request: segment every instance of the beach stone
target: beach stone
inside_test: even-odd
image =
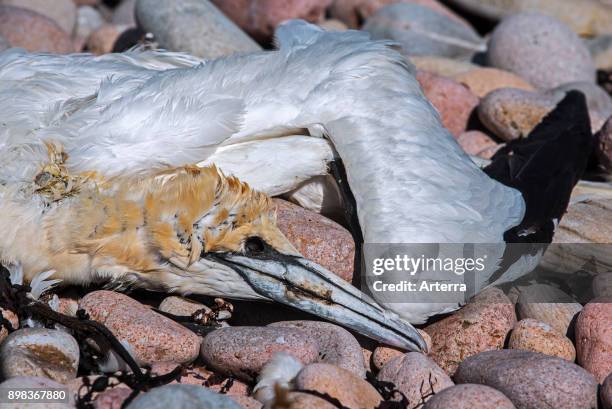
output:
[[[529,351],[513,350],[500,350],[484,352],[468,358],[460,364],[454,378],[457,383],[479,383],[495,388],[508,397],[518,409],[535,409],[544,408],[567,409],[597,409],[597,382],[591,374],[577,365],[560,358]]]
[[[430,56],[409,56],[408,58],[418,70],[423,71],[430,72],[440,76],[452,78],[456,76],[471,71],[480,67],[467,61],[462,61],[444,57]]]
[[[577,361],[582,367],[586,369],[594,375],[598,382],[603,383],[604,379],[612,372],[612,298],[602,299],[592,301],[585,305],[576,322],[576,339]]]
[[[545,284],[534,284],[527,287],[519,287],[520,292],[517,305],[517,312],[520,320],[528,319],[528,318],[548,324],[559,333],[572,339],[573,331],[573,322],[578,313],[582,310],[582,306],[561,290]]]
[[[578,199],[575,203],[571,203],[559,226],[556,231],[553,239],[553,243],[608,243],[612,233],[612,223],[609,222],[612,209],[612,202],[611,198],[593,196],[582,199]]]
[[[517,75],[507,71],[486,67],[474,69],[464,73],[454,76],[454,80],[464,85],[477,96],[481,98],[485,96],[492,91],[502,88],[513,88],[531,91],[535,90],[533,86]]]
[[[594,132],[600,130],[605,122],[612,114],[612,98],[604,89],[597,85],[590,82],[570,82],[562,85],[545,93],[548,95],[559,95],[562,100],[563,94],[572,90],[577,90],[581,92],[585,95],[591,121],[591,126]]]
[[[237,403],[229,397],[211,391],[205,388],[194,385],[171,384],[155,388],[147,392],[140,395],[126,407],[129,409],[165,409],[169,408],[178,409],[190,409],[194,408],[205,409],[242,409]]]
[[[600,395],[603,409],[612,409],[612,372],[606,378],[600,390]]]
[[[429,400],[422,409],[446,409],[450,408],[457,409],[516,409],[513,403],[501,392],[493,388],[484,385],[472,384],[462,384],[447,388],[439,392]]]
[[[96,55],[101,55],[113,52],[114,47],[117,41],[120,37],[129,28],[126,26],[120,26],[107,24],[90,34],[86,42],[86,46],[88,51]]]
[[[595,149],[595,153],[598,167],[605,172],[612,173],[612,115],[604,124],[597,135],[597,145]]]
[[[4,379],[20,376],[46,377],[61,383],[66,383],[76,377],[79,360],[79,347],[77,342],[71,335],[62,331],[43,328],[23,328],[9,334],[0,346],[0,368],[1,374]]]
[[[35,12],[18,7],[6,6],[0,6],[0,34],[9,42],[12,47],[19,47],[31,52],[36,52],[69,53],[75,50],[69,35],[55,22],[49,18]]]
[[[478,105],[479,101],[478,97],[468,90],[465,86],[447,78],[431,73],[423,71],[417,71],[416,77],[421,86],[426,97],[434,106],[440,114],[443,125],[456,137],[466,131],[471,114]]]
[[[205,305],[196,301],[187,298],[176,296],[168,296],[161,302],[158,308],[160,311],[179,316],[190,316],[197,311],[203,309],[207,311],[211,311],[211,309]]]
[[[6,380],[0,384],[0,388],[13,389],[18,389],[41,388],[50,390],[55,389],[66,390],[66,385],[57,382],[45,377],[23,376],[17,376]],[[2,409],[41,409],[41,402],[23,403],[3,403],[1,405]],[[74,409],[75,405],[73,397],[69,395],[67,403],[44,403],[44,409]]]
[[[534,11],[554,17],[562,21],[574,30],[578,34],[584,36],[591,36],[612,32],[612,12],[610,4],[606,5],[600,0],[582,0],[578,1],[572,0],[448,0],[449,4],[461,7],[479,16],[495,20],[525,11]]]
[[[126,387],[115,387],[111,389],[108,389],[102,392],[95,398],[94,403],[94,409],[121,409],[123,403],[131,394],[132,390]]]
[[[521,13],[505,18],[494,30],[490,38],[487,56],[488,65],[515,73],[536,87],[546,89],[558,86],[565,83],[582,81],[595,82],[595,67],[588,50],[584,44],[572,30],[554,18],[536,13]]]
[[[450,375],[454,374],[459,364],[468,357],[472,356],[484,351],[499,349],[503,348],[507,334],[511,331],[516,321],[514,306],[501,290],[494,288],[489,288],[477,295],[467,304],[459,310],[451,315],[426,327],[425,331],[431,336],[433,347],[429,354],[437,364]]]
[[[47,0],[0,0],[0,5],[5,5],[18,7],[32,11],[49,18],[59,25],[62,30],[71,35],[75,27],[77,19],[77,8],[75,4],[72,0],[55,0],[51,1]]]
[[[378,381],[388,382],[392,382],[396,387],[408,400],[409,404],[407,409],[412,409],[421,408],[423,403],[428,400],[431,396],[441,391],[454,385],[450,377],[432,360],[423,354],[415,352],[411,352],[395,358],[382,367],[377,377]]]
[[[263,408],[263,404],[255,399],[247,396],[244,396],[228,395],[228,397],[238,404],[242,409],[259,409]]]
[[[290,392],[287,397],[287,401],[290,403],[287,409],[337,409],[337,407],[323,399],[307,393],[295,392]]]
[[[337,399],[343,407],[366,409],[374,409],[381,403],[382,398],[373,386],[351,372],[333,365],[321,363],[314,363],[303,368],[296,377],[294,381],[296,388],[302,390],[311,390],[328,395],[333,398]]]
[[[351,28],[360,28],[362,22],[375,13],[379,9],[387,5],[400,2],[402,0],[334,0],[329,10],[331,16],[342,21]],[[435,0],[403,0],[404,3],[409,3],[416,4],[427,7],[436,12],[469,26],[469,23],[441,3]]]
[[[14,330],[19,328],[19,322],[18,318],[16,314],[9,310],[4,309],[0,308],[0,312],[4,319],[8,320]],[[9,334],[8,329],[4,325],[0,325],[0,344]]]
[[[397,357],[404,355],[406,351],[394,347],[381,344],[375,348],[371,356],[371,360],[376,370],[380,370],[385,365],[392,360]],[[424,330],[416,329],[423,338],[428,348],[428,351],[431,351],[432,347],[432,343],[431,338]]]
[[[575,348],[570,339],[559,333],[548,324],[531,319],[524,319],[515,324],[509,339],[508,347],[511,349],[517,349],[543,353],[547,355],[556,356],[567,360],[571,362],[575,361],[576,353]]]
[[[609,34],[585,40],[585,43],[591,54],[597,69],[606,70],[612,69],[612,34]]]
[[[87,38],[92,33],[100,28],[105,25],[105,21],[101,14],[94,8],[89,6],[83,6],[78,8],[78,12],[77,23],[75,35],[76,38]]]
[[[486,134],[480,131],[475,130],[471,131],[467,131],[462,133],[457,137],[457,141],[464,151],[470,155],[481,157],[485,159],[489,159],[503,146],[499,144]]]
[[[151,364],[158,362],[188,363],[197,358],[200,346],[200,338],[194,333],[177,323],[151,310],[151,309],[126,295],[111,291],[102,290],[89,293],[81,300],[79,306],[89,314],[90,318],[103,324],[121,341],[129,345],[130,351],[138,362],[142,364]]]
[[[601,273],[594,277],[592,283],[592,290],[594,298],[605,297],[612,297],[612,272],[604,272],[606,273]]]
[[[305,332],[296,328],[276,327],[231,327],[216,330],[204,337],[201,349],[201,355],[208,366],[222,374],[232,375],[247,381],[252,381],[263,367],[272,357],[277,352],[286,352],[305,364],[318,361],[319,345],[316,339],[309,338]]]
[[[365,378],[366,372],[366,365],[360,344],[354,336],[347,330],[337,325],[320,321],[311,321],[302,320],[298,321],[283,321],[270,324],[268,327],[280,327],[295,328],[304,332],[309,339],[316,339],[319,347],[319,361],[325,363],[331,364],[347,370],[362,378]]]
[[[373,15],[367,19],[362,29],[369,32],[373,39],[390,39],[400,43],[404,55],[430,55],[468,59],[477,52],[483,52],[486,48],[484,42],[474,29],[421,5],[401,2],[382,7]]]
[[[355,244],[350,232],[339,224],[323,216],[281,199],[274,198],[272,202],[276,205],[277,219],[277,226],[285,236],[304,257],[319,264],[345,280],[351,282],[353,276]]]
[[[284,21],[292,19],[302,19],[314,23],[323,21],[325,14],[326,8],[330,5],[332,0],[213,0],[214,4],[233,21],[256,40],[265,43],[270,42],[277,26]]]
[[[163,0],[137,0],[135,16],[139,25],[144,31],[153,33],[156,41],[160,47],[168,50],[186,52],[199,57],[212,59],[236,53],[244,53],[262,50],[261,47],[207,0],[177,0],[170,2]]]
[[[219,393],[223,390],[225,394],[232,396],[247,396],[249,393],[249,386],[245,383],[233,378],[209,370],[201,366],[190,366],[183,370],[178,380],[175,380],[170,383],[175,383],[195,385],[199,385],[207,388],[215,392]],[[166,375],[175,370],[178,364],[166,362],[159,362],[151,365],[151,373],[158,375]]]
[[[116,25],[125,25],[131,27],[136,25],[135,15],[136,1],[138,0],[123,0],[119,5],[114,11],[111,20],[112,23]]]

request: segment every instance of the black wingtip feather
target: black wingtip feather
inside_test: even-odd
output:
[[[487,174],[498,181],[521,192],[526,203],[526,214],[520,225],[506,232],[505,237],[506,242],[551,242],[554,228],[553,219],[560,220],[567,209],[573,188],[583,174],[593,147],[593,138],[585,96],[581,92],[573,90],[568,92],[562,101],[533,130],[527,138],[510,142],[494,156],[491,164],[484,169]]]

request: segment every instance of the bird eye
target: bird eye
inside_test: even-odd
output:
[[[249,253],[259,253],[264,251],[265,244],[263,240],[258,237],[254,236],[248,238],[245,243],[245,250]]]

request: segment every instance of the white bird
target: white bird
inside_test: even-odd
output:
[[[101,56],[32,54],[13,49],[0,54],[0,148],[1,155],[0,256],[6,264],[22,264],[27,281],[42,271],[55,270],[64,283],[87,283],[101,278],[142,287],[241,298],[271,299],[301,308],[341,323],[374,338],[409,349],[425,348],[419,334],[390,310],[413,322],[422,322],[431,315],[457,308],[457,304],[388,304],[386,310],[314,263],[301,259],[269,218],[267,201],[238,182],[205,165],[215,164],[226,174],[239,176],[258,190],[273,195],[289,192],[312,181],[319,184],[335,154],[342,158],[365,243],[495,243],[493,270],[486,273],[481,285],[488,285],[502,262],[504,234],[527,235],[533,223],[521,192],[522,184],[512,165],[525,155],[503,158],[492,170],[512,188],[491,178],[471,161],[440,122],[438,113],[423,95],[411,66],[385,42],[370,41],[367,33],[356,31],[330,33],[303,22],[293,20],[277,29],[278,50],[203,61],[181,54],[157,51],[139,51]],[[99,247],[85,246],[83,234],[99,234],[89,219],[113,217],[128,222],[147,265],[139,265],[128,257],[98,257]],[[171,225],[165,245],[150,238],[160,232],[151,228],[146,217],[155,205],[150,198],[164,202],[164,194],[173,199],[152,219]],[[577,164],[561,183],[569,192],[581,170]],[[195,189],[189,199],[199,205],[185,211],[184,186]],[[227,244],[219,234],[248,225]],[[189,218],[176,223],[167,219],[183,211],[189,213]],[[127,239],[119,234],[104,238],[112,245]],[[581,150],[572,151],[576,158],[585,156]],[[523,268],[508,275],[525,274]],[[197,162],[203,167],[182,166]],[[75,262],[67,255],[83,257]],[[222,217],[219,202],[226,206]],[[55,257],[64,250],[67,257]],[[521,162],[518,170],[529,168]]]

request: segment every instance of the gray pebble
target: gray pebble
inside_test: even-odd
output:
[[[127,406],[127,409],[165,409],[169,408],[178,409],[241,409],[241,407],[233,400],[230,397],[213,392],[199,385],[193,385],[173,384],[156,388],[139,396]]]

